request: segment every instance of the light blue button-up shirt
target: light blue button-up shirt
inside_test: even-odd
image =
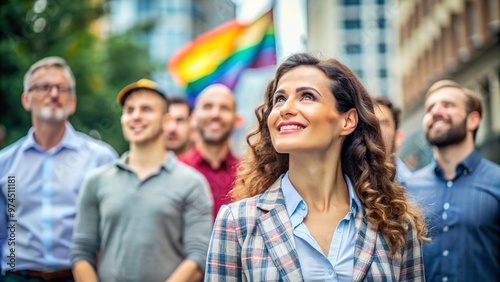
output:
[[[89,171],[104,164],[110,163],[117,158],[117,153],[111,146],[74,130],[68,122],[64,135],[60,143],[50,150],[46,151],[35,142],[33,127],[26,136],[0,152],[0,250],[4,249],[1,256],[3,272],[14,268],[18,270],[28,269],[33,270],[40,270],[50,268],[71,268],[69,254],[76,211],[77,199],[82,181]]]
[[[362,212],[362,206],[357,197],[352,184],[347,175],[343,175],[347,184],[350,197],[350,207],[349,211],[346,215],[339,223],[335,230],[330,247],[328,257],[324,255],[319,245],[312,236],[303,221],[308,212],[308,207],[302,198],[290,182],[287,172],[282,179],[281,185],[285,199],[285,203],[290,219],[293,230],[299,260],[304,281],[352,281],[354,262],[355,239],[356,231],[354,218],[357,211]]]

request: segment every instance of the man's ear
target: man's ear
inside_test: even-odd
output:
[[[232,129],[238,129],[242,126],[244,122],[244,119],[240,114],[236,114],[236,118],[234,128]]]
[[[197,130],[197,122],[195,116],[195,112],[193,111],[189,117],[189,123],[192,130]]]
[[[166,131],[168,127],[170,120],[171,122],[172,116],[170,115],[171,114],[167,112],[166,114],[165,112],[162,118],[162,127],[163,131]]]
[[[356,129],[358,121],[358,116],[356,108],[351,108],[350,110],[343,114],[343,120],[344,122],[343,127],[341,132],[341,136],[347,136],[353,132]]]
[[[31,111],[31,99],[32,97],[25,92],[23,92],[21,98],[22,105],[25,110],[29,112]]]
[[[71,94],[70,101],[70,115],[73,115],[75,113],[76,109],[76,101],[77,99],[75,94],[73,94],[72,96]]]
[[[403,145],[404,141],[404,134],[401,130],[397,129],[395,133],[395,141],[394,145],[396,150],[397,150]]]
[[[474,131],[479,127],[481,119],[480,113],[476,111],[472,111],[474,112],[469,113],[467,119],[467,130],[470,131]]]

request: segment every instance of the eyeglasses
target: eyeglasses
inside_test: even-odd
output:
[[[28,92],[34,92],[40,94],[48,94],[52,89],[54,87],[56,88],[59,94],[64,94],[64,95],[68,94],[72,92],[72,87],[68,86],[69,85],[51,84],[35,84],[28,89]]]

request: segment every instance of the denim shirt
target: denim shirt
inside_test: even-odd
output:
[[[449,180],[445,179],[442,169],[434,161],[427,166],[415,172],[406,182],[409,197],[421,205],[429,228],[432,241],[424,246],[424,262],[427,281],[496,281],[500,275],[500,166],[481,158],[477,151],[474,151],[456,167],[456,178]]]

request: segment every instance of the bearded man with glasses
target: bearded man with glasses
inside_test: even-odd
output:
[[[76,131],[67,120],[75,111],[76,105],[75,82],[72,72],[64,59],[57,57],[47,57],[33,64],[24,76],[24,91],[20,99],[25,110],[31,113],[32,126],[27,135],[0,152],[0,246],[2,275],[5,282],[10,281],[73,281],[69,254],[76,212],[77,199],[82,181],[90,170],[113,161],[117,156],[115,150],[107,144]]]

